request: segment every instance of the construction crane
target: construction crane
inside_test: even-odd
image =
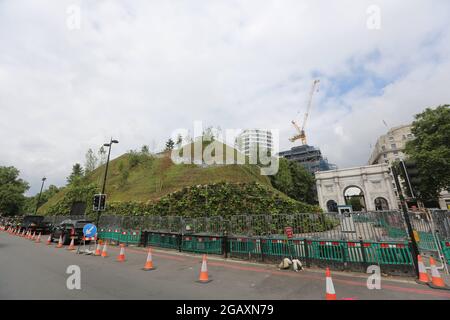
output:
[[[312,103],[314,92],[316,92],[316,87],[318,92],[320,80],[314,80],[310,93],[306,111],[303,122],[301,128],[293,119],[292,123],[298,132],[298,134],[289,139],[292,142],[294,142],[301,139],[302,145],[306,145],[306,138],[305,129],[306,125],[309,115],[312,104]]]

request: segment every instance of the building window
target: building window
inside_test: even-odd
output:
[[[396,144],[391,144],[391,148],[394,149],[396,149]]]
[[[390,136],[389,139],[391,141],[395,140],[394,139],[394,137]]]
[[[387,159],[387,154],[385,154],[387,153],[383,154],[384,159]]]
[[[381,147],[382,151],[385,151],[386,149],[385,145],[384,145]]]
[[[399,152],[398,154],[398,151],[395,151],[394,154],[396,156],[398,156]]]

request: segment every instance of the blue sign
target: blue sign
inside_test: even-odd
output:
[[[83,233],[85,237],[94,237],[96,235],[97,231],[97,227],[93,224],[89,223],[90,224],[86,224],[83,228]]]

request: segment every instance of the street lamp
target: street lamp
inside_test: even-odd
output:
[[[46,177],[43,177],[42,180],[41,188],[40,191],[36,205],[35,211],[34,214],[35,216],[37,213],[37,212],[40,202],[42,192],[45,180],[46,180]]]
[[[108,154],[106,164],[105,171],[102,188],[101,194],[105,194],[106,181],[107,177],[109,163],[111,150],[112,144],[117,143],[118,145],[119,141],[118,140],[114,140],[111,138],[109,143],[106,143],[102,146],[108,147]],[[98,225],[100,216],[100,210],[98,210],[97,219],[96,223],[98,227]]]

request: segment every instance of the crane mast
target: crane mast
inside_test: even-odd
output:
[[[289,139],[292,143],[298,140],[301,140],[302,144],[303,145],[304,145],[308,142],[306,142],[306,137],[305,130],[310,111],[311,109],[314,92],[316,91],[316,86],[318,91],[320,80],[314,80],[311,89],[309,96],[308,102],[302,125],[301,128],[293,119],[292,123],[298,132],[298,134]]]

